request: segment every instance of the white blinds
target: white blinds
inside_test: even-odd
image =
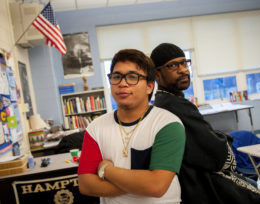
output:
[[[179,46],[183,49],[194,49],[197,63],[196,67],[199,75],[205,75],[235,72],[244,69],[260,68],[260,10],[255,11],[224,14],[184,18],[126,24],[98,27],[97,31],[100,55],[101,59],[111,59],[115,53],[121,49],[130,48],[138,49],[149,55],[154,47],[163,42],[168,42],[173,43]]]
[[[144,42],[145,37],[143,36],[142,29],[141,29],[133,24],[126,24],[122,25],[117,25],[97,28],[97,32],[99,47],[100,55],[101,59],[109,59],[113,57],[115,53],[122,49],[128,48],[132,48],[144,51],[145,46],[144,45],[145,40]]]
[[[201,75],[236,71],[238,69],[237,52],[236,33],[235,33],[233,17],[231,19],[229,15],[217,15],[215,16],[209,16],[197,17],[193,18],[193,25],[194,37],[196,41],[195,53],[197,57],[198,67],[199,67],[198,74]]]
[[[100,27],[97,28],[97,32],[99,47],[100,55],[101,59],[107,59],[112,58],[115,53],[121,49],[129,48],[133,48],[138,49],[149,55],[153,48],[163,42],[170,42],[174,43],[178,45],[184,49],[192,48],[192,40],[190,19],[178,19],[159,21],[136,23],[116,25]]]
[[[243,68],[243,69],[260,68],[260,11],[255,11],[257,12],[251,12],[249,13],[247,12],[239,16],[238,17],[238,26],[239,40],[241,47],[241,61]]]

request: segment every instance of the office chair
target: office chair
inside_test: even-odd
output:
[[[240,130],[238,131],[234,131],[227,134],[231,135],[233,138],[232,149],[236,159],[237,165],[236,170],[237,172],[242,174],[246,177],[247,177],[251,178],[255,180],[257,179],[257,175],[248,155],[244,153],[238,151],[237,148],[239,147],[257,144],[260,144],[260,138],[258,137],[253,133],[249,131],[244,130]],[[259,158],[255,158],[255,160],[257,164],[260,163],[260,159]]]

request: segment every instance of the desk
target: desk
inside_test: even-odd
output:
[[[98,198],[86,196],[84,196],[79,193],[77,181],[77,172],[78,164],[71,161],[71,157],[70,153],[65,153],[61,154],[52,155],[45,157],[41,157],[35,158],[35,169],[29,169],[22,173],[5,176],[0,178],[0,189],[1,193],[0,202],[2,204],[16,204],[16,196],[19,197],[20,204],[29,203],[24,201],[29,199],[34,203],[40,204],[43,203],[53,203],[53,200],[58,197],[66,196],[66,193],[61,192],[68,192],[67,196],[68,195],[73,195],[74,203],[99,203]],[[40,167],[42,158],[50,158],[50,164],[46,167]],[[26,191],[24,195],[17,196],[17,192]],[[70,162],[66,164],[65,160],[69,160]],[[47,190],[46,183],[49,189]]]
[[[234,112],[236,120],[236,128],[238,131],[238,124],[239,120],[238,119],[238,115],[237,113],[238,111],[248,109],[248,112],[250,120],[251,127],[251,131],[254,132],[254,128],[253,123],[251,109],[255,107],[251,105],[249,105],[233,104],[229,102],[227,103],[214,104],[209,106],[203,107],[204,106],[200,107],[199,106],[199,110],[201,114],[206,116],[207,115],[211,115],[223,113],[228,112]]]
[[[255,144],[257,145],[253,145],[241,147],[237,148],[238,151],[248,154],[249,157],[255,169],[256,173],[257,174],[259,179],[260,179],[260,169],[259,171],[260,164],[257,165],[254,158],[252,157],[256,156],[254,157],[259,157],[260,159],[260,144]]]
[[[26,169],[28,170],[22,173],[16,174],[0,177],[0,180],[7,178],[14,177],[19,177],[26,176],[34,174],[40,174],[48,172],[56,171],[61,170],[67,170],[69,173],[71,169],[72,170],[76,170],[71,172],[75,172],[77,171],[78,164],[73,162],[72,163],[72,158],[70,154],[71,153],[65,153],[63,154],[52,155],[48,156],[35,158],[35,168],[33,169]],[[44,158],[50,158],[50,164],[46,167],[41,167],[41,159],[43,159]],[[69,160],[71,162],[67,163],[65,162],[65,160]]]

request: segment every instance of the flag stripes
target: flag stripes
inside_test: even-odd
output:
[[[52,12],[52,8],[51,7],[49,2],[42,12],[35,20],[33,23],[34,27],[43,34],[46,38],[46,45],[51,46],[57,48],[60,52],[61,54],[65,54],[67,50],[59,27],[58,25],[53,25],[50,20],[54,20],[52,19],[48,19],[48,16],[51,15],[55,16],[54,15]],[[46,15],[46,9],[50,9],[48,10],[47,11],[49,12],[48,15]],[[45,12],[45,16],[44,17],[43,12]]]

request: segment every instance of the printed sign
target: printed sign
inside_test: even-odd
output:
[[[15,194],[17,204],[37,203],[41,200],[44,200],[44,203],[66,204],[70,204],[74,203],[75,197],[79,193],[78,188],[78,176],[75,174],[67,176],[51,178],[47,179],[36,180],[24,181],[18,181],[13,183],[13,187]]]

